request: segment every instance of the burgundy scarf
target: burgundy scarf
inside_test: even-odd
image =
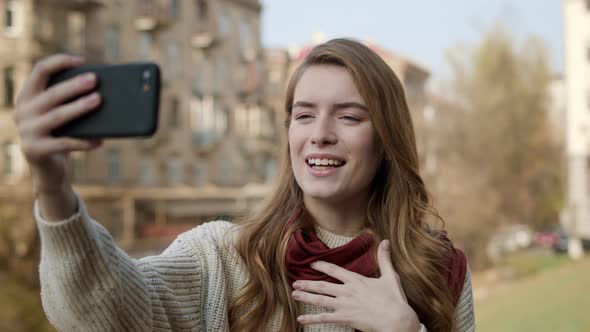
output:
[[[320,280],[338,283],[341,282],[310,267],[310,263],[320,260],[332,263],[367,277],[378,277],[378,265],[373,256],[373,250],[375,243],[373,236],[367,233],[361,234],[345,245],[331,249],[318,238],[314,230],[309,228],[304,228],[296,230],[289,241],[286,256],[287,275],[291,284],[296,280]],[[462,291],[466,270],[466,259],[463,253],[458,249],[453,247],[445,232],[440,232],[439,237],[451,245],[448,262],[448,268],[441,272],[451,289],[456,304],[458,302]],[[300,214],[300,210],[290,218],[286,225],[286,229],[289,229],[293,222]]]

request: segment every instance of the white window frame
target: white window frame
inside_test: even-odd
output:
[[[2,143],[1,145],[2,151],[2,168],[0,176],[4,177],[9,183],[14,180],[16,180],[24,174],[26,164],[23,155],[21,154],[19,145],[13,141],[9,140]],[[9,161],[5,160],[9,158]],[[7,167],[7,162],[9,164]],[[8,172],[6,171],[8,168]]]
[[[217,106],[212,96],[206,96],[202,97],[198,96],[193,96],[190,102],[190,127],[193,133],[201,137],[199,144],[206,144],[214,142],[220,139],[226,133],[228,124],[227,113]]]
[[[5,34],[10,37],[15,37],[19,36],[22,32],[23,24],[23,5],[22,1],[18,0],[6,0],[3,14],[4,26]],[[6,14],[8,11],[12,11],[12,26],[7,26],[6,18]]]

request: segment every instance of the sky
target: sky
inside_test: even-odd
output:
[[[561,0],[450,0],[446,1],[426,0],[299,0],[293,1],[281,0],[262,0],[262,42],[265,47],[286,47],[303,45],[311,43],[314,32],[322,32],[326,38],[345,37],[374,41],[393,52],[425,66],[436,79],[446,76],[449,71],[446,61],[446,51],[459,44],[476,45],[486,31],[500,21],[511,31],[518,41],[529,35],[534,35],[542,39],[550,52],[551,65],[554,72],[560,74],[563,70],[562,30],[562,11]]]

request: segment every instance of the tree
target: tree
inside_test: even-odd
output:
[[[437,97],[433,102],[437,111],[436,126],[432,134],[439,143],[436,149],[437,162],[436,183],[433,193],[438,207],[450,231],[469,254],[482,264],[485,260],[485,248],[490,235],[498,226],[506,224],[527,224],[536,229],[556,222],[563,195],[563,167],[562,148],[552,139],[548,114],[550,105],[549,86],[551,76],[546,51],[539,39],[527,38],[517,49],[514,39],[502,27],[498,26],[485,34],[480,44],[473,48],[452,53],[449,58],[453,74],[444,97]]]

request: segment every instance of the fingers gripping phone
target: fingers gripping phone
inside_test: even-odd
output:
[[[157,131],[160,93],[160,70],[157,64],[148,62],[111,65],[104,64],[81,66],[65,70],[52,76],[49,81],[50,86],[85,72],[95,72],[97,79],[95,90],[101,95],[101,104],[94,110],[79,117],[52,131],[53,136],[66,136],[80,138],[106,138],[147,137],[151,136]]]

